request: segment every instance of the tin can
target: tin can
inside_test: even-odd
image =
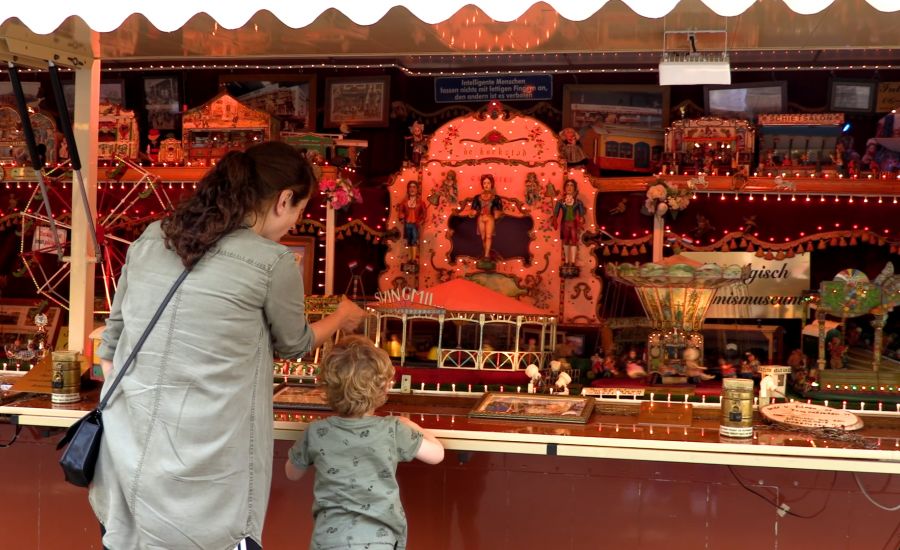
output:
[[[63,404],[79,402],[81,400],[80,391],[81,364],[78,351],[53,351],[52,356],[52,372],[51,385],[52,389],[51,402],[55,404]]]
[[[721,404],[720,434],[727,437],[740,438],[753,437],[753,381],[748,379],[727,378],[723,380]]]

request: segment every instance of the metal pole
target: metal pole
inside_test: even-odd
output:
[[[59,261],[63,260],[63,250],[57,232],[56,224],[50,207],[49,196],[43,174],[43,159],[39,156],[36,142],[23,90],[16,65],[10,62],[8,68],[11,84],[15,97],[23,131],[34,171],[42,193],[43,204],[48,220],[53,240]]]
[[[102,251],[100,247],[92,213],[90,209],[81,171],[81,162],[74,136],[68,110],[58,72],[58,68],[52,61],[48,61],[50,81],[60,116],[60,124],[68,146],[74,175],[74,179],[77,183],[85,210],[85,216],[94,245],[94,253],[98,261],[102,256]]]

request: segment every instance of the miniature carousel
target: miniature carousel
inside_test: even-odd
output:
[[[832,399],[837,400],[879,401],[897,400],[900,390],[900,363],[882,357],[883,329],[888,314],[900,301],[900,276],[894,274],[893,265],[889,262],[882,273],[871,282],[864,272],[854,269],[846,269],[837,274],[833,280],[821,282],[816,313],[818,328],[818,358],[816,370],[808,375],[799,389],[805,397],[820,400]],[[873,315],[874,336],[871,354],[866,353],[860,366],[850,365],[848,361],[849,352],[844,333],[836,329],[826,331],[826,318],[830,316],[840,318],[842,327],[847,327],[847,318]]]
[[[713,377],[705,373],[703,362],[703,337],[700,331],[707,311],[719,289],[742,284],[749,274],[749,266],[703,264],[678,256],[673,256],[657,263],[606,265],[606,273],[613,281],[634,287],[653,328],[647,339],[648,372],[650,380],[667,384],[684,384],[690,379],[706,380]]]
[[[379,301],[368,306],[376,318],[375,343],[386,350],[403,367],[408,365],[438,368],[441,372],[432,374],[429,379],[453,382],[488,381],[510,384],[523,381],[524,372],[531,365],[544,372],[549,369],[551,352],[556,338],[556,317],[542,310],[465,279],[456,279],[422,290],[408,288],[383,291],[376,294]]]

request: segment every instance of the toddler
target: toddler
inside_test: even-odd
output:
[[[395,416],[377,417],[373,412],[385,402],[395,372],[386,351],[375,347],[367,337],[351,335],[338,343],[324,359],[321,368],[328,403],[337,414],[310,424],[302,436],[291,448],[285,466],[286,476],[292,480],[299,480],[311,464],[316,466],[313,511],[315,521],[310,550],[335,548],[406,549],[407,523],[400,499],[396,474],[397,462],[418,459],[429,464],[440,463],[444,456],[443,446],[432,434],[407,418]]]

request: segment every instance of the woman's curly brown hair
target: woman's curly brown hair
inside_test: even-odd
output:
[[[393,379],[395,370],[387,353],[373,344],[366,336],[347,336],[336,344],[324,359],[321,366],[321,377],[325,384],[326,398],[329,404],[339,415],[347,417],[360,417],[370,413],[385,403],[387,398],[387,392]]]
[[[223,236],[249,223],[252,225],[252,216],[261,214],[283,190],[293,190],[292,205],[310,196],[315,186],[316,180],[308,161],[292,147],[282,142],[265,142],[248,148],[244,151],[230,151],[198,182],[197,191],[177,206],[172,215],[161,221],[167,247],[176,252],[187,269],[191,269],[210,248]]]

